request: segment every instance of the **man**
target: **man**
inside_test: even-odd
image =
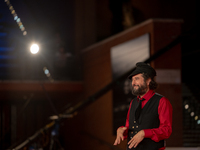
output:
[[[156,75],[156,71],[150,66],[142,62],[138,62],[135,68],[128,78],[132,81],[132,94],[138,96],[131,101],[127,117],[125,126],[119,127],[117,130],[117,136],[114,145],[120,144],[120,142],[127,138],[127,150],[134,150],[132,149],[141,150],[164,150],[165,148],[164,140],[168,138],[172,132],[172,107],[168,99],[154,92],[157,87],[157,83],[153,80]]]

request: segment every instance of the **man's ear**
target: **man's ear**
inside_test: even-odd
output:
[[[152,78],[148,78],[147,81],[146,80],[148,87],[150,85],[151,79]]]

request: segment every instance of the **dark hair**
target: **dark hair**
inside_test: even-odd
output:
[[[142,75],[144,79],[144,81],[145,81],[150,78],[151,78],[150,84],[149,85],[149,89],[154,90],[158,87],[158,85],[156,81],[154,81],[154,78],[149,76],[147,73],[143,73]]]

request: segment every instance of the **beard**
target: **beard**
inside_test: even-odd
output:
[[[145,83],[140,86],[139,85],[135,85],[133,86],[132,90],[132,94],[137,96],[142,95],[144,95],[147,91],[147,84],[144,82]],[[133,88],[136,86],[138,86],[138,89]]]

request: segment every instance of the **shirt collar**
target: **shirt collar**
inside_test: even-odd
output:
[[[138,95],[137,98],[141,100],[142,99],[148,100],[156,93],[152,90],[149,90],[141,99]]]

